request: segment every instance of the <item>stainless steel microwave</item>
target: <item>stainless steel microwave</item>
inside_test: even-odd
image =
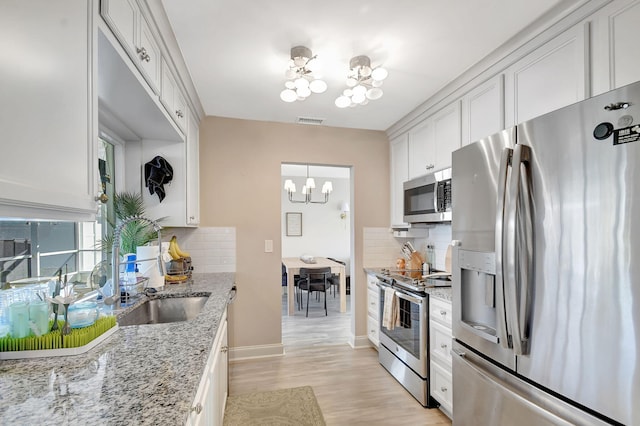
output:
[[[446,168],[436,172],[413,179],[404,183],[403,188],[404,195],[403,200],[404,204],[403,209],[403,220],[407,223],[444,222],[450,222],[452,217],[451,206],[451,168]]]

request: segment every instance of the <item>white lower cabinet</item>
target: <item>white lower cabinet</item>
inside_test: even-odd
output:
[[[189,426],[201,425],[214,426],[223,424],[225,406],[228,393],[228,351],[227,328],[227,313],[225,311],[216,336],[198,389],[186,425]]]
[[[430,308],[429,325],[430,337],[430,395],[441,404],[440,408],[447,416],[452,417],[453,409],[452,362],[450,351],[452,339],[451,320],[451,302],[441,299],[436,298],[432,296],[429,300]]]
[[[368,308],[367,313],[367,335],[372,344],[377,348],[379,345],[379,312],[380,290],[377,284],[377,278],[373,275],[367,274],[367,281]]]

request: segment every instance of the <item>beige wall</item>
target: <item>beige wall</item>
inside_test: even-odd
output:
[[[237,248],[236,279],[239,293],[230,312],[230,346],[234,348],[261,345],[277,345],[281,343],[281,217],[281,200],[280,167],[282,162],[294,162],[329,165],[352,166],[352,183],[355,189],[352,201],[352,211],[354,236],[353,257],[355,276],[351,277],[355,326],[352,320],[352,333],[356,336],[366,336],[366,277],[362,268],[363,227],[387,227],[389,222],[389,146],[385,132],[207,117],[200,124],[200,178],[201,226],[236,226]],[[274,253],[264,253],[264,241],[269,239],[274,241]]]

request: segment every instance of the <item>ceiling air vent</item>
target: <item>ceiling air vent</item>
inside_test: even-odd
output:
[[[320,125],[323,123],[324,119],[320,118],[306,117],[298,117],[297,119],[297,123],[299,124],[316,125]]]

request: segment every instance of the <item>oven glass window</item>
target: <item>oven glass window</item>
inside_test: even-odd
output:
[[[414,356],[419,359],[421,355],[420,350],[420,305],[399,297],[400,325],[393,328],[393,330],[389,330],[385,327],[381,325],[381,331],[394,341],[397,344]],[[384,312],[384,292],[381,292],[380,311],[381,319]]]
[[[435,212],[435,204],[434,200],[435,194],[435,184],[430,184],[428,185],[421,186],[414,188],[405,190],[404,195],[404,214],[406,215],[427,214]]]

